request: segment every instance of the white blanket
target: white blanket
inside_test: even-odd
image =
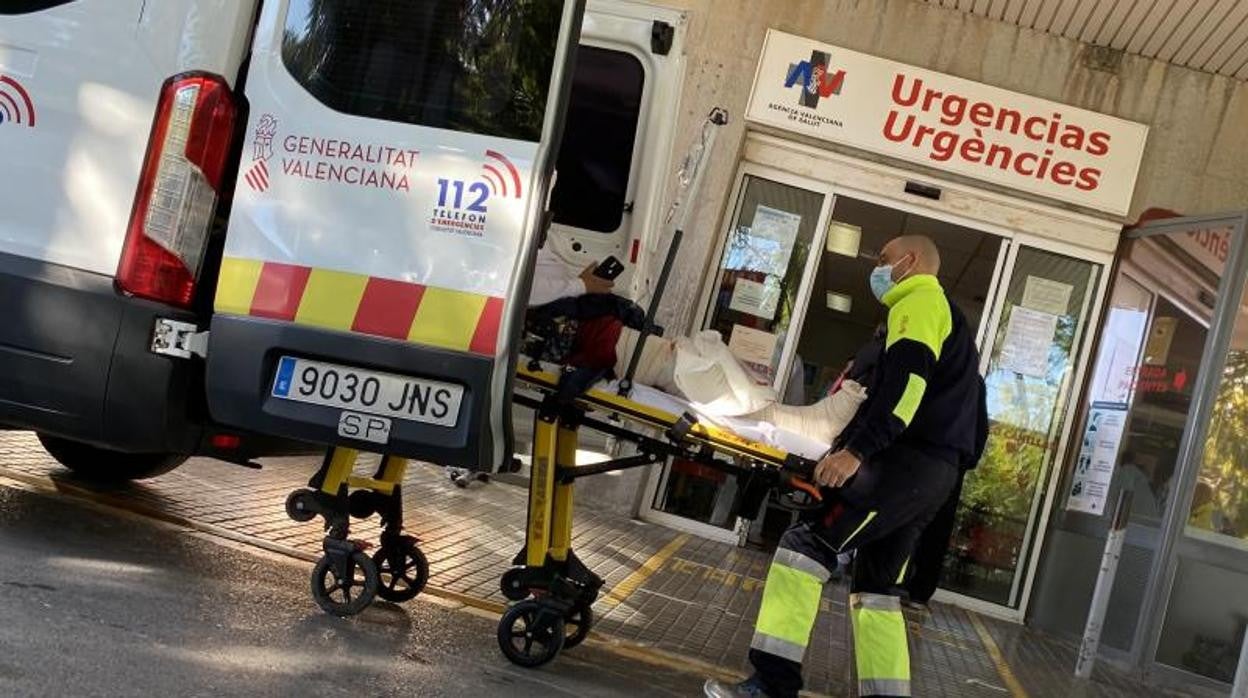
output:
[[[635,385],[630,395],[630,399],[650,407],[678,415],[688,412],[698,417],[700,421],[732,431],[743,438],[767,444],[776,448],[811,459],[819,459],[829,450],[830,444],[823,443],[800,434],[780,429],[769,423],[740,417],[726,417],[707,414],[685,399],[644,385]],[[615,383],[601,385],[601,389],[613,392],[618,388]]]

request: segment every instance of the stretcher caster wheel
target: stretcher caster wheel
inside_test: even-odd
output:
[[[315,499],[315,491],[302,489],[293,491],[288,495],[285,505],[286,512],[289,518],[297,522],[307,522],[313,520],[317,514],[317,509]]]
[[[554,659],[563,648],[565,641],[565,623],[559,612],[532,599],[515,604],[503,615],[498,627],[498,639],[501,651],[513,663],[524,668],[536,668]]]
[[[410,601],[423,591],[429,578],[429,565],[426,557],[413,540],[409,538],[395,545],[384,545],[372,556],[380,577],[378,594],[382,599],[395,603]]]
[[[524,571],[524,568],[514,568],[504,573],[500,580],[500,585],[501,591],[505,598],[512,601],[521,601],[529,596],[529,589],[523,582],[522,576]]]
[[[335,555],[325,555],[316,563],[311,578],[311,589],[314,600],[325,612],[342,617],[352,616],[364,610],[377,595],[380,583],[377,567],[369,557],[360,551],[353,551],[345,561],[338,561]],[[343,574],[342,566],[347,568]]]
[[[594,622],[594,617],[591,606],[576,606],[571,613],[565,617],[565,637],[563,649],[570,649],[579,645],[588,637]]]
[[[365,490],[358,490],[348,495],[348,510],[351,517],[358,519],[366,519],[377,514],[380,510],[378,503],[379,497],[373,492]]]

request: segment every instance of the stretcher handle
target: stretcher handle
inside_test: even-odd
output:
[[[808,494],[815,500],[821,502],[823,498],[820,487],[816,484],[798,476],[791,476],[786,484],[791,488],[802,491]]]

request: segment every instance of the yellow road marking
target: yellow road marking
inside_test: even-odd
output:
[[[616,607],[634,592],[686,543],[690,535],[682,533],[675,538],[658,551],[607,593],[597,604],[605,611]]]
[[[1028,694],[1006,660],[999,647],[975,612],[966,611],[969,618],[985,649],[991,658],[1000,677],[1005,684],[1013,698],[1028,698]]]

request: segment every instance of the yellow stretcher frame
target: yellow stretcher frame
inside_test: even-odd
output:
[[[803,482],[811,476],[816,462],[764,443],[744,438],[729,430],[701,423],[688,414],[678,415],[637,402],[611,391],[594,387],[572,398],[571,410],[554,409],[550,404],[559,388],[559,375],[521,362],[517,369],[517,387],[527,387],[545,395],[545,400],[538,401],[516,394],[514,401],[536,409],[524,564],[531,568],[542,567],[548,559],[560,564],[567,560],[571,545],[574,480],[578,477],[660,462],[672,454],[708,463],[714,454],[727,455],[745,464],[735,469],[772,469],[790,477],[789,483],[818,499],[818,489]],[[641,456],[588,466],[576,465],[579,427],[587,422],[591,428],[637,443],[644,452]],[[627,430],[624,421],[664,433],[664,440]],[[604,413],[620,423],[613,425],[584,419],[587,413]]]

